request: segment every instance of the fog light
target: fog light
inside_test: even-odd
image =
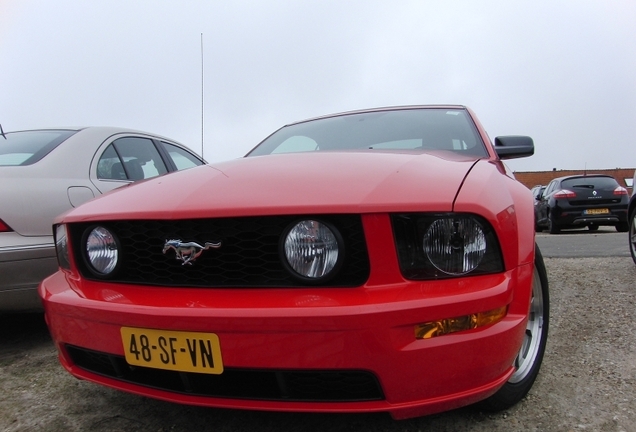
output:
[[[328,224],[315,220],[302,220],[295,224],[288,232],[284,240],[283,249],[284,258],[287,264],[297,277],[301,277],[305,280],[322,281],[333,275],[341,260],[342,248],[341,238],[336,229]]]
[[[116,267],[118,262],[118,243],[114,235],[107,229],[98,225],[92,229],[86,238],[85,244],[87,257],[91,268],[97,275],[104,276],[111,274]]]

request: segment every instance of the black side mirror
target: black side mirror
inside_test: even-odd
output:
[[[534,153],[534,144],[532,138],[527,136],[502,136],[495,138],[495,150],[500,159],[508,159],[532,156]]]

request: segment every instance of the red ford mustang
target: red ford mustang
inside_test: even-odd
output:
[[[145,181],[94,200],[57,219],[54,229],[60,270],[39,285],[47,320],[63,366],[74,376],[132,393],[180,403],[216,407],[315,412],[388,412],[396,419],[429,414],[478,402],[488,409],[504,409],[524,398],[538,374],[546,344],[549,306],[546,271],[535,241],[533,200],[530,191],[515,180],[500,159],[532,155],[535,146],[528,136],[497,137],[494,146],[471,111],[463,106],[410,106],[350,112],[303,121],[280,128],[241,159],[197,168]]]

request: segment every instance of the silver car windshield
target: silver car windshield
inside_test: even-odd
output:
[[[406,108],[339,115],[317,119],[285,126],[268,137],[246,156],[253,156],[280,153],[353,150],[442,151],[449,151],[476,157],[487,157],[488,154],[474,123],[466,110],[450,108]]]
[[[30,165],[40,160],[48,154],[63,141],[78,131],[73,130],[32,130],[7,133],[0,137],[0,166],[19,166]]]

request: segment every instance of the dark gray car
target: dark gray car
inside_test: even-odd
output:
[[[550,233],[555,234],[564,229],[588,227],[591,231],[597,230],[599,226],[615,226],[617,231],[624,232],[628,231],[627,212],[629,199],[627,190],[619,184],[613,177],[604,175],[576,175],[557,178],[551,181],[543,192],[536,197],[536,220],[537,230],[548,229]]]

